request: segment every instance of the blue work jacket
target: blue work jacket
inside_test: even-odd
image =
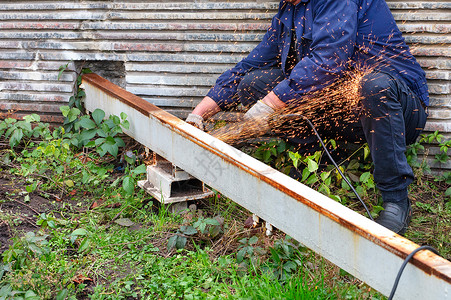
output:
[[[381,0],[302,0],[299,4],[293,5],[284,1],[280,2],[278,13],[273,17],[272,22],[263,39],[251,53],[234,67],[221,75],[207,95],[223,108],[235,101],[237,88],[244,75],[255,69],[278,67],[282,69],[286,77],[272,91],[284,102],[303,100],[302,96],[327,86],[351,68],[362,68],[369,67],[384,71],[404,80],[411,89],[422,101],[425,105],[429,104],[428,90],[424,72],[411,53],[403,38],[385,1]],[[291,71],[287,69],[287,59],[292,39],[291,34],[293,26],[297,37],[296,49],[299,61]]]

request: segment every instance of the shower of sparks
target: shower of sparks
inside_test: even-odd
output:
[[[292,137],[297,136],[304,131],[309,130],[306,125],[299,127],[299,121],[304,117],[308,118],[315,125],[321,124],[324,129],[330,126],[339,126],[341,122],[349,121],[359,111],[359,103],[361,99],[360,90],[361,83],[364,76],[371,73],[372,69],[368,68],[361,70],[356,70],[348,71],[342,79],[338,80],[327,87],[304,96],[302,101],[298,102],[293,102],[267,117],[250,119],[235,123],[229,124],[219,129],[210,132],[211,135],[229,144],[235,144],[247,139],[264,135],[267,131],[269,124],[272,131],[277,134],[280,133],[287,137]]]

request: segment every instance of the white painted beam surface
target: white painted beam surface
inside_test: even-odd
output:
[[[84,75],[83,83],[86,93],[85,107],[91,111],[99,108],[110,114],[127,113],[131,128],[126,133],[141,143],[223,194],[294,238],[306,246],[386,295],[389,294],[398,271],[405,257],[419,246],[392,232],[302,184],[203,132],[136,96],[117,87],[95,74]],[[417,254],[405,269],[396,294],[396,299],[451,299],[451,263],[427,250]]]

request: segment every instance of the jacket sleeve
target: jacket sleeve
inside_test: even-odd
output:
[[[356,39],[358,19],[358,8],[355,2],[351,0],[312,0],[313,8],[313,21],[311,31],[311,39],[310,54],[302,58],[292,71],[289,77],[278,84],[272,91],[284,102],[300,101],[304,94],[321,89],[334,81],[346,68],[348,62],[354,51],[354,47]],[[308,34],[305,38],[309,38]]]
[[[215,101],[222,110],[229,105],[237,101],[234,96],[237,92],[237,88],[244,75],[253,70],[273,66],[280,64],[280,60],[278,48],[278,35],[277,33],[281,25],[280,21],[277,17],[273,17],[271,25],[264,36],[263,40],[252,50],[248,56],[241,61],[233,68],[223,73],[217,80],[214,87],[206,94]]]

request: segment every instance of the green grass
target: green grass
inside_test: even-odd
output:
[[[81,157],[71,146],[64,147],[64,138],[55,133],[53,138],[49,134],[46,141],[17,142],[16,148],[0,150],[0,239],[3,252],[0,267],[0,299],[285,299],[384,299],[381,295],[364,284],[278,231],[272,237],[266,237],[263,228],[246,228],[242,226],[250,213],[233,202],[217,193],[209,199],[196,203],[198,208],[179,214],[172,214],[167,206],[162,205],[141,190],[134,190],[132,183],[144,176],[138,162],[124,162],[109,155],[102,156],[94,149]],[[411,187],[414,216],[406,236],[415,242],[434,246],[446,258],[450,258],[451,205],[445,192],[449,186],[449,179],[440,180],[424,174],[421,168],[416,168],[418,180]],[[301,171],[312,187],[319,190],[363,214],[363,210],[337,174],[331,172],[324,176],[321,155],[303,157],[290,154],[300,164],[306,164],[308,171]],[[354,158],[343,165],[374,214],[378,210],[379,198],[370,175],[371,163]],[[257,149],[260,156],[282,170],[288,171],[293,163],[288,156],[288,149],[282,145],[275,143]],[[142,148],[135,146],[130,149],[141,156]],[[124,171],[118,171],[118,166],[124,167]]]
[[[3,255],[4,260],[0,296],[6,299],[18,299],[28,293],[28,299],[128,299],[340,299],[344,295],[352,295],[345,278],[339,287],[325,283],[325,272],[331,273],[322,260],[317,266],[318,257],[279,233],[273,237],[265,237],[262,230],[246,229],[241,226],[247,213],[227,199],[214,198],[199,204],[201,210],[179,215],[170,214],[166,207],[157,207],[151,199],[141,191],[132,196],[118,196],[121,191],[112,189],[92,199],[80,193],[61,203],[53,203],[57,206],[35,220],[41,224],[32,234],[17,232],[15,241]],[[184,250],[167,249],[168,241],[182,225],[193,224],[201,216],[206,219],[222,212],[226,213],[221,235],[214,239],[199,233],[189,238]],[[256,237],[252,249],[262,248],[262,252],[253,252],[238,262],[236,254],[241,238]],[[91,203],[99,196],[107,200],[100,206],[90,210]],[[134,223],[132,226],[121,226],[114,221],[125,218]],[[290,266],[282,277],[273,275],[280,271],[287,262]],[[2,214],[2,220],[8,221],[14,227],[7,214]],[[20,190],[21,184],[18,178],[15,185]],[[356,292],[355,299],[360,298],[362,292]],[[338,274],[333,283],[340,282]],[[121,203],[120,207],[114,207],[114,203]],[[220,240],[228,245],[221,245]]]

